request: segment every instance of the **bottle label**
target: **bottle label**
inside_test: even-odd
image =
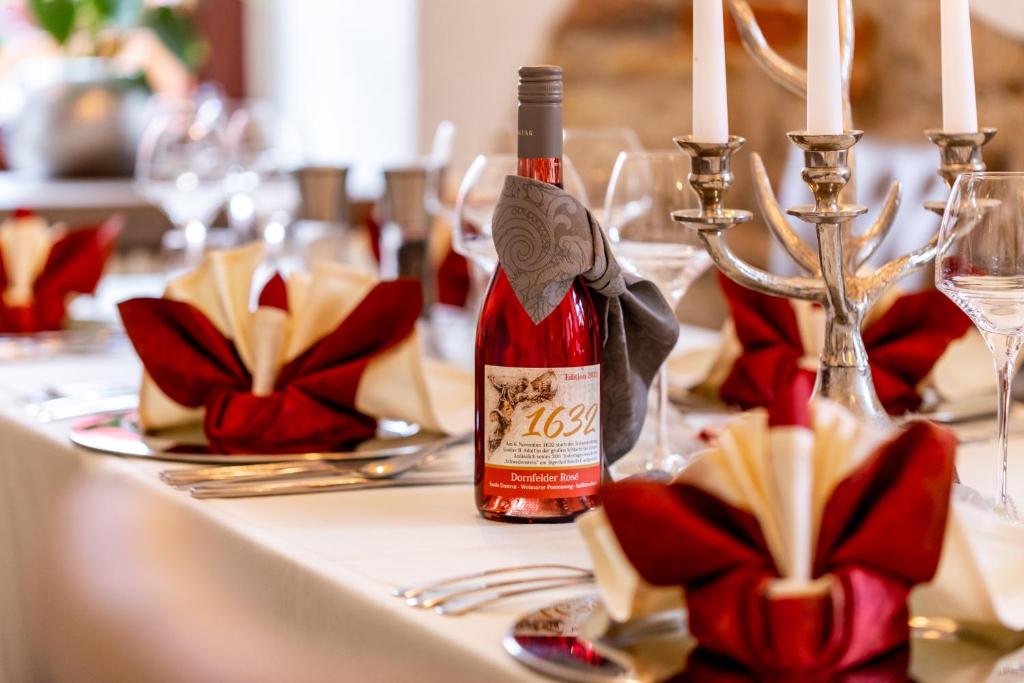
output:
[[[561,105],[552,105],[520,104],[518,108],[517,126],[517,157],[522,158],[562,158],[563,141],[562,110]]]
[[[484,408],[485,449],[483,490],[485,494],[529,498],[561,498],[593,495],[597,493],[601,480],[600,365],[565,368],[519,368],[485,365]]]

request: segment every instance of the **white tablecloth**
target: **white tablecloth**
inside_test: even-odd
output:
[[[33,584],[41,568],[36,552],[47,541],[49,514],[72,486],[98,478],[116,483],[115,492],[167,508],[198,526],[220,549],[208,559],[234,568],[244,579],[248,598],[277,624],[299,638],[323,644],[350,663],[338,680],[387,681],[536,681],[542,679],[510,659],[501,648],[502,637],[518,614],[558,597],[555,592],[511,602],[460,618],[448,618],[406,607],[388,593],[396,586],[478,569],[533,562],[589,563],[572,525],[522,526],[484,522],[475,512],[471,486],[400,489],[259,499],[197,501],[160,483],[156,475],[166,464],[87,453],[67,442],[67,424],[40,424],[27,416],[18,398],[48,385],[87,380],[119,382],[132,379],[139,369],[126,348],[114,356],[82,356],[0,366],[0,627],[0,682],[13,683],[46,679],[46,664],[36,647],[47,626],[31,631],[28,620],[40,608]],[[989,494],[994,490],[994,449],[990,443],[963,448],[958,460],[963,481]],[[1020,443],[1013,443],[1012,488],[1024,499],[1024,460]],[[187,544],[175,550],[187,561],[190,549]],[[201,566],[208,558],[199,555],[193,560]],[[111,539],[97,538],[95,544],[109,543]]]
[[[514,602],[462,618],[448,618],[407,607],[388,593],[393,587],[479,569],[552,560],[587,565],[585,552],[571,525],[525,526],[487,523],[474,512],[472,486],[433,487],[261,499],[198,501],[161,483],[156,476],[167,464],[101,455],[76,449],[66,440],[67,424],[39,424],[25,415],[16,398],[46,385],[82,380],[130,378],[139,370],[126,352],[117,358],[78,357],[0,367],[0,469],[0,636],[0,680],[13,683],[44,679],[44,662],[39,661],[27,619],[35,611],[33,581],[38,568],[34,554],[47,531],[48,515],[70,483],[92,477],[115,477],[128,493],[171,503],[222,538],[234,564],[247,575],[253,599],[296,635],[329,644],[353,664],[340,680],[497,681],[542,680],[509,659],[499,642],[516,615],[534,603]],[[360,671],[361,662],[374,668]]]

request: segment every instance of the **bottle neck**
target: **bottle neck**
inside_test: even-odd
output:
[[[523,176],[562,187],[562,103],[531,103],[519,103],[518,112],[518,163],[517,174]]]
[[[517,167],[517,174],[521,176],[555,185],[559,188],[563,188],[562,159],[558,157],[538,158],[527,158],[519,157]]]

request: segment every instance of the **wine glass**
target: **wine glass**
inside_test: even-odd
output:
[[[517,175],[517,156],[510,154],[481,155],[476,157],[463,177],[457,196],[453,218],[453,249],[477,265],[486,275],[488,281],[496,266],[498,260],[492,238],[491,227],[492,216],[507,175]],[[563,162],[563,184],[567,192],[586,204],[587,196],[584,186],[570,161],[566,158]]]
[[[231,115],[227,125],[226,140],[231,165],[228,180],[230,197],[228,205],[229,220],[241,240],[251,236],[252,229],[256,227],[271,253],[279,253],[283,248],[287,229],[300,203],[300,195],[297,181],[291,171],[298,166],[298,139],[294,132],[269,104],[254,101],[238,108]]]
[[[610,182],[614,166],[619,154],[624,151],[638,151],[642,149],[638,136],[632,128],[621,126],[607,127],[572,127],[564,129],[563,138],[564,154],[574,165],[584,186],[587,195],[597,206],[590,207],[596,218],[603,224],[603,204],[597,205],[602,202]]]
[[[430,152],[424,157],[423,162],[428,171],[425,201],[428,212],[433,216],[440,216],[449,221],[454,210],[451,196],[447,190],[446,175],[451,162],[457,128],[454,123],[444,119],[437,126],[433,137]]]
[[[617,259],[624,270],[651,281],[656,285],[674,309],[691,285],[710,266],[710,259],[694,231],[681,230],[671,217],[672,211],[696,206],[696,198],[685,181],[690,169],[689,156],[675,150],[622,151],[615,162],[604,205],[605,225]],[[675,472],[685,464],[684,456],[673,451],[668,435],[667,417],[668,405],[667,371],[663,364],[655,380],[649,416],[654,420],[654,444],[639,467],[640,472]]]
[[[198,262],[207,243],[207,229],[224,202],[224,185],[228,168],[226,148],[223,133],[222,102],[209,98],[199,101],[181,101],[167,106],[155,114],[143,133],[137,152],[135,172],[135,187],[143,197],[163,210],[176,228],[164,236],[164,244],[182,244],[187,266]]]
[[[936,287],[958,305],[973,320],[993,355],[998,387],[998,458],[996,511],[1015,521],[1020,520],[1017,508],[1007,492],[1008,422],[1011,396],[1010,383],[1024,333],[1024,173],[967,173],[959,176],[953,188],[940,225],[935,270]]]

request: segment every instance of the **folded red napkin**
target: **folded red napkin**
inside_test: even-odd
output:
[[[75,294],[91,293],[95,290],[123,223],[121,216],[114,216],[98,226],[62,231],[48,226],[44,220],[25,210],[19,210],[0,227],[0,333],[28,333],[61,329],[69,300]]]
[[[436,298],[439,303],[461,307],[467,304],[471,286],[468,261],[463,256],[454,251],[452,244],[451,227],[445,220],[436,219],[431,233],[429,249],[430,253],[429,266],[435,274]],[[381,227],[372,212],[367,216],[365,227],[368,233],[374,257],[379,265],[381,256],[380,249]]]
[[[358,409],[356,395],[363,375],[370,362],[409,337],[419,316],[422,300],[419,283],[407,280],[377,283],[339,325],[290,361],[276,365],[283,355],[280,344],[261,353],[268,340],[280,334],[289,317],[287,284],[277,275],[262,290],[254,320],[261,321],[252,341],[255,371],[249,370],[233,340],[220,331],[195,305],[170,299],[134,299],[119,304],[126,331],[150,377],[167,397],[184,407],[205,409],[204,430],[212,448],[221,452],[304,452],[337,450],[374,435],[377,420]]]
[[[465,257],[455,252],[449,241],[437,270],[437,301],[440,303],[460,307],[465,306],[468,300],[470,285],[469,265]]]
[[[907,596],[913,585],[931,580],[940,558],[953,475],[954,437],[929,423],[917,422],[895,435],[877,435],[838,406],[820,402],[807,408],[808,383],[798,381],[767,414],[754,410],[724,432],[716,445],[671,485],[629,481],[606,487],[601,493],[608,519],[625,554],[644,580],[659,586],[683,586],[689,611],[689,627],[702,649],[737,662],[749,671],[801,675],[800,680],[819,680],[812,675],[849,669],[900,648],[908,642]]]
[[[880,316],[864,325],[863,337],[876,390],[884,408],[891,414],[900,414],[917,409],[922,403],[919,386],[954,341],[963,337],[972,327],[970,319],[949,299],[935,289],[897,297]],[[814,333],[801,327],[794,302],[747,289],[719,274],[719,282],[728,303],[735,331],[741,350],[717,392],[723,401],[746,409],[767,406],[782,389],[788,386],[808,354],[806,336]]]
[[[818,671],[812,677],[802,673],[797,677],[784,673],[757,672],[755,676],[732,662],[698,647],[688,658],[685,670],[664,683],[793,683],[797,681],[801,683],[910,683],[914,680],[907,675],[910,664],[910,647],[904,647],[882,657],[852,669]]]

